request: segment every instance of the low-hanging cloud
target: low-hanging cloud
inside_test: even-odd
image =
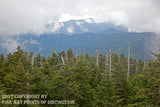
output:
[[[122,25],[126,27],[130,31],[143,32],[145,32],[143,31],[160,33],[160,13],[159,15],[160,7],[160,1],[158,0],[144,0],[146,1],[140,0],[77,0],[23,0],[1,0],[0,3],[0,38],[4,38],[4,35],[12,36],[16,36],[22,34],[29,33],[33,33],[37,35],[43,34],[46,30],[46,26],[47,24],[52,22],[54,23],[66,21],[72,19],[78,20],[79,19],[83,19],[88,20],[86,19],[92,18],[94,23],[99,23],[110,22],[116,25]],[[58,30],[60,26],[55,26],[55,27],[54,31]]]

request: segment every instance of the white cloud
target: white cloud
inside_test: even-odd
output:
[[[29,45],[29,50],[31,51],[39,50],[40,49],[36,49],[35,46],[38,46],[39,48],[40,44],[37,40],[29,39],[31,40],[26,40],[21,43],[20,45],[22,48],[22,49],[26,50],[26,48],[28,48]],[[30,49],[31,49],[32,50],[30,50]]]
[[[72,19],[78,20],[79,19],[86,19],[86,21],[91,22],[93,21],[87,19],[89,18],[93,18],[95,22],[99,23],[104,22],[111,22],[117,25],[124,25],[129,28],[134,30],[141,31],[147,31],[160,32],[159,27],[160,29],[160,16],[159,12],[160,8],[160,1],[156,0],[144,0],[146,1],[138,0],[131,1],[129,0],[82,0],[78,1],[72,0],[33,0],[13,0],[1,0],[0,3],[0,34],[18,35],[18,34],[31,32],[36,34],[40,34],[44,32],[45,30],[45,25],[49,22],[51,21],[56,22],[63,22]],[[55,29],[56,31],[56,27],[55,25]]]
[[[0,46],[1,46],[10,52],[11,52],[15,51],[17,47],[19,44],[18,39],[11,36],[6,35],[2,37],[0,37],[0,39],[2,39],[1,43],[0,41]]]
[[[37,41],[32,39],[30,40],[26,40],[22,43],[25,44],[30,44],[35,45],[39,45],[41,44]]]
[[[80,22],[78,21],[75,23],[79,26],[83,23]]]
[[[153,32],[160,33],[160,13],[159,15],[160,7],[160,1],[158,0],[102,0],[0,0],[0,35],[3,39],[4,35],[13,36],[18,35],[26,33],[34,33],[38,35],[42,34],[46,31],[46,27],[44,26],[50,22],[63,22],[72,19],[78,20],[79,19],[84,19],[89,22],[92,22],[92,20],[88,20],[89,18],[93,18],[93,21],[97,23],[109,22],[113,23],[117,25],[123,25],[129,29],[131,31],[148,31]],[[52,28],[53,32],[58,30],[59,29],[61,25],[55,24],[56,25]],[[74,31],[69,28],[68,32],[72,32]]]
[[[83,26],[83,22],[77,21],[76,23],[80,28],[83,32],[87,32],[89,30]],[[89,18],[88,20],[90,20]]]
[[[72,26],[70,26],[66,29],[68,33],[72,34],[74,31],[74,27]]]
[[[93,20],[91,19],[86,19],[84,20],[88,23],[93,23]]]
[[[64,27],[64,24],[62,23],[57,22],[55,23],[54,24],[53,29],[51,26],[51,31],[54,32],[60,31],[58,30],[62,27]]]
[[[95,18],[93,16],[87,15],[81,15],[83,16],[79,15],[76,15],[72,14],[74,15],[68,14],[62,14],[58,21],[59,22],[65,22],[71,20],[71,19],[76,20],[82,19]]]

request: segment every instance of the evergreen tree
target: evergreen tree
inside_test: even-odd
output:
[[[88,107],[92,106],[111,107],[158,107],[160,104],[160,58],[160,54],[151,53],[158,59],[153,61],[151,60],[147,63],[145,67],[140,58],[138,61],[130,56],[130,77],[127,81],[127,58],[124,53],[119,55],[115,53],[112,53],[111,60],[111,73],[109,67],[109,60],[107,64],[107,56],[103,56],[100,52],[98,55],[89,56],[88,53],[85,53],[85,60],[84,58],[84,54],[80,54],[78,57],[73,55],[73,51],[70,47],[67,52],[63,51],[58,53],[58,56],[54,53],[47,58],[39,54],[33,60],[32,58],[34,54],[33,52],[28,53],[23,51],[19,45],[17,51],[8,54],[6,58],[0,53],[0,95],[7,94],[47,94],[48,96],[46,100],[76,100],[74,105],[64,105],[66,106],[76,106]],[[63,66],[61,57],[63,57],[66,64]],[[28,106],[26,105],[16,105],[19,106]],[[32,105],[35,106],[42,106],[44,105]],[[45,104],[45,106],[53,106]],[[53,105],[58,107],[59,105]],[[98,61],[98,66],[96,65]],[[0,101],[2,101],[1,97]]]

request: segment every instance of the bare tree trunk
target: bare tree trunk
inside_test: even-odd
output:
[[[106,52],[106,67],[108,67],[108,52]]]
[[[111,68],[112,70],[111,65],[112,62],[111,57],[111,48],[109,51],[109,58],[110,56],[109,61],[110,61],[109,68],[110,74],[111,72]]]
[[[61,54],[61,59],[64,66],[65,64],[65,62],[63,56]]]
[[[67,50],[65,54],[66,64],[68,59],[67,54]]]
[[[136,67],[136,76],[137,74],[137,65]]]
[[[78,55],[76,50],[76,61],[78,59]]]
[[[33,71],[34,61],[34,52],[31,60],[32,68]]]
[[[129,79],[130,69],[130,44],[129,42],[128,53],[128,66],[127,77],[127,81]]]
[[[26,71],[27,75],[27,79],[29,76],[29,68],[27,68],[27,73]],[[29,54],[28,56],[29,50],[29,46],[28,46],[27,59],[28,61],[29,59]],[[28,88],[30,84],[29,82],[29,80],[26,85]],[[27,94],[29,95],[29,90]],[[29,98],[26,99],[29,100]]]
[[[85,47],[84,49],[84,61],[85,59]]]
[[[106,56],[105,67],[105,72],[107,75],[108,67],[108,52],[106,52]]]
[[[146,49],[145,47],[145,51],[144,60],[144,68],[146,65]]]
[[[43,60],[41,54],[40,56],[40,61],[41,69],[43,66]]]
[[[99,58],[98,51],[98,47],[96,50],[96,54],[97,58],[96,59],[96,64],[98,68],[99,62]]]

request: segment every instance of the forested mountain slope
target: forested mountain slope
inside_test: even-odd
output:
[[[33,51],[38,54],[39,53],[40,53],[46,56],[50,55],[52,50],[56,47],[57,52],[64,51],[71,47],[75,54],[75,51],[78,51],[78,53],[83,53],[83,49],[85,48],[85,50],[90,54],[88,55],[93,55],[95,52],[97,48],[98,48],[100,52],[104,55],[106,54],[106,51],[110,49],[115,52],[119,54],[124,53],[127,55],[128,44],[130,41],[131,47],[131,53],[132,57],[139,59],[139,58],[143,59],[144,57],[144,51],[146,47],[145,43],[146,44],[153,34],[148,32],[142,33],[138,33],[121,31],[110,28],[102,32],[96,33],[92,33],[74,34],[70,35],[62,34],[45,34],[40,36],[36,36],[32,34],[28,34],[20,37],[19,41],[22,45],[25,50],[27,51],[28,44],[29,46],[31,51]],[[149,51],[150,50],[147,50],[147,54]],[[148,53],[148,57],[150,57]]]

